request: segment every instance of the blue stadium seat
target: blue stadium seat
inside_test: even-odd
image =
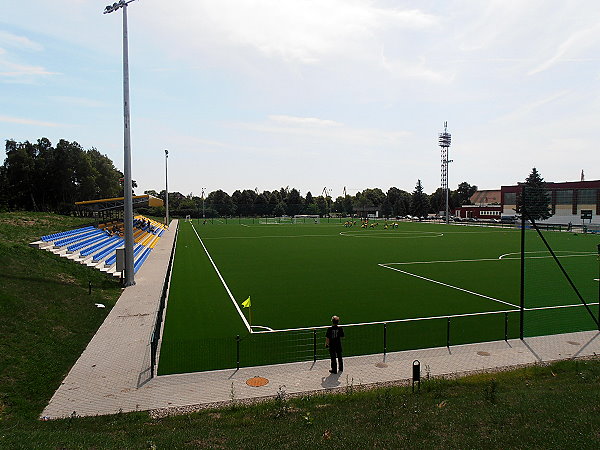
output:
[[[77,242],[68,246],[67,249],[70,252],[74,252],[99,241],[108,237],[109,237],[109,235],[104,233],[101,233],[89,239],[87,239],[83,241]]]
[[[118,237],[114,236],[91,246],[81,251],[80,254],[83,257],[88,256],[97,250],[104,247],[104,246],[109,245],[113,242],[120,240]]]
[[[94,230],[96,228],[92,226],[88,226],[82,228],[56,233],[49,235],[43,236],[42,235],[41,240],[45,242],[48,242],[68,236],[82,233],[86,231]]]
[[[61,239],[54,242],[54,247],[60,247],[80,241],[80,240],[100,235],[107,235],[103,231],[99,230],[95,230],[93,231],[76,235],[77,236],[66,237]]]

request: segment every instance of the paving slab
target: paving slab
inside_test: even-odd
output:
[[[291,394],[325,392],[337,389],[411,380],[413,360],[420,360],[422,375],[447,376],[551,362],[558,360],[600,355],[600,332],[591,331],[491,342],[344,358],[344,373],[329,374],[329,361],[303,362],[173,375],[150,377],[150,342],[175,235],[177,224],[175,219],[136,276],[136,285],[124,289],[122,295],[48,404],[40,416],[51,419],[73,416],[86,416],[145,410],[166,414],[222,404],[227,402],[276,396],[281,391]],[[268,384],[258,387],[249,386],[245,381],[258,376],[268,379]]]

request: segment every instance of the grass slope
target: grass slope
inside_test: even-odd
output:
[[[40,236],[84,225],[90,220],[40,213],[0,213],[0,259],[2,266],[0,273],[0,367],[0,423],[35,419],[106,316],[120,294],[120,287],[118,282],[97,271],[56,256],[48,252],[30,248],[27,244],[40,238]],[[108,308],[100,309],[95,307],[94,303],[104,303]],[[88,294],[88,281],[92,283],[92,295]]]
[[[106,417],[77,418],[48,422],[30,422],[0,432],[0,447],[5,448],[148,448],[154,449],[225,448],[245,449],[268,448],[482,448],[488,449],[525,448],[597,448],[600,444],[600,391],[596,388],[600,380],[600,360],[579,362],[570,361],[547,366],[532,367],[511,372],[479,375],[453,380],[424,379],[420,392],[412,394],[409,387],[392,387],[362,391],[353,386],[353,380],[344,380],[341,393],[288,399],[283,386],[278,399],[253,406],[244,406],[235,402],[229,407],[209,410],[182,416],[153,419],[145,413],[120,414]]]

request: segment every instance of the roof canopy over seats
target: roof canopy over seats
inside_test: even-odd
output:
[[[75,204],[77,208],[95,212],[101,212],[122,209],[124,208],[124,197],[120,197],[118,198],[114,198],[93,200],[77,202]],[[164,203],[162,199],[147,194],[134,196],[132,198],[134,208],[139,207],[156,207],[163,206]]]

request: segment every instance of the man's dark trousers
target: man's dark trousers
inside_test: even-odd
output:
[[[342,350],[341,346],[329,346],[329,350],[331,361],[331,369],[334,374],[338,371],[338,362],[339,364],[339,371],[343,371],[343,367]]]

